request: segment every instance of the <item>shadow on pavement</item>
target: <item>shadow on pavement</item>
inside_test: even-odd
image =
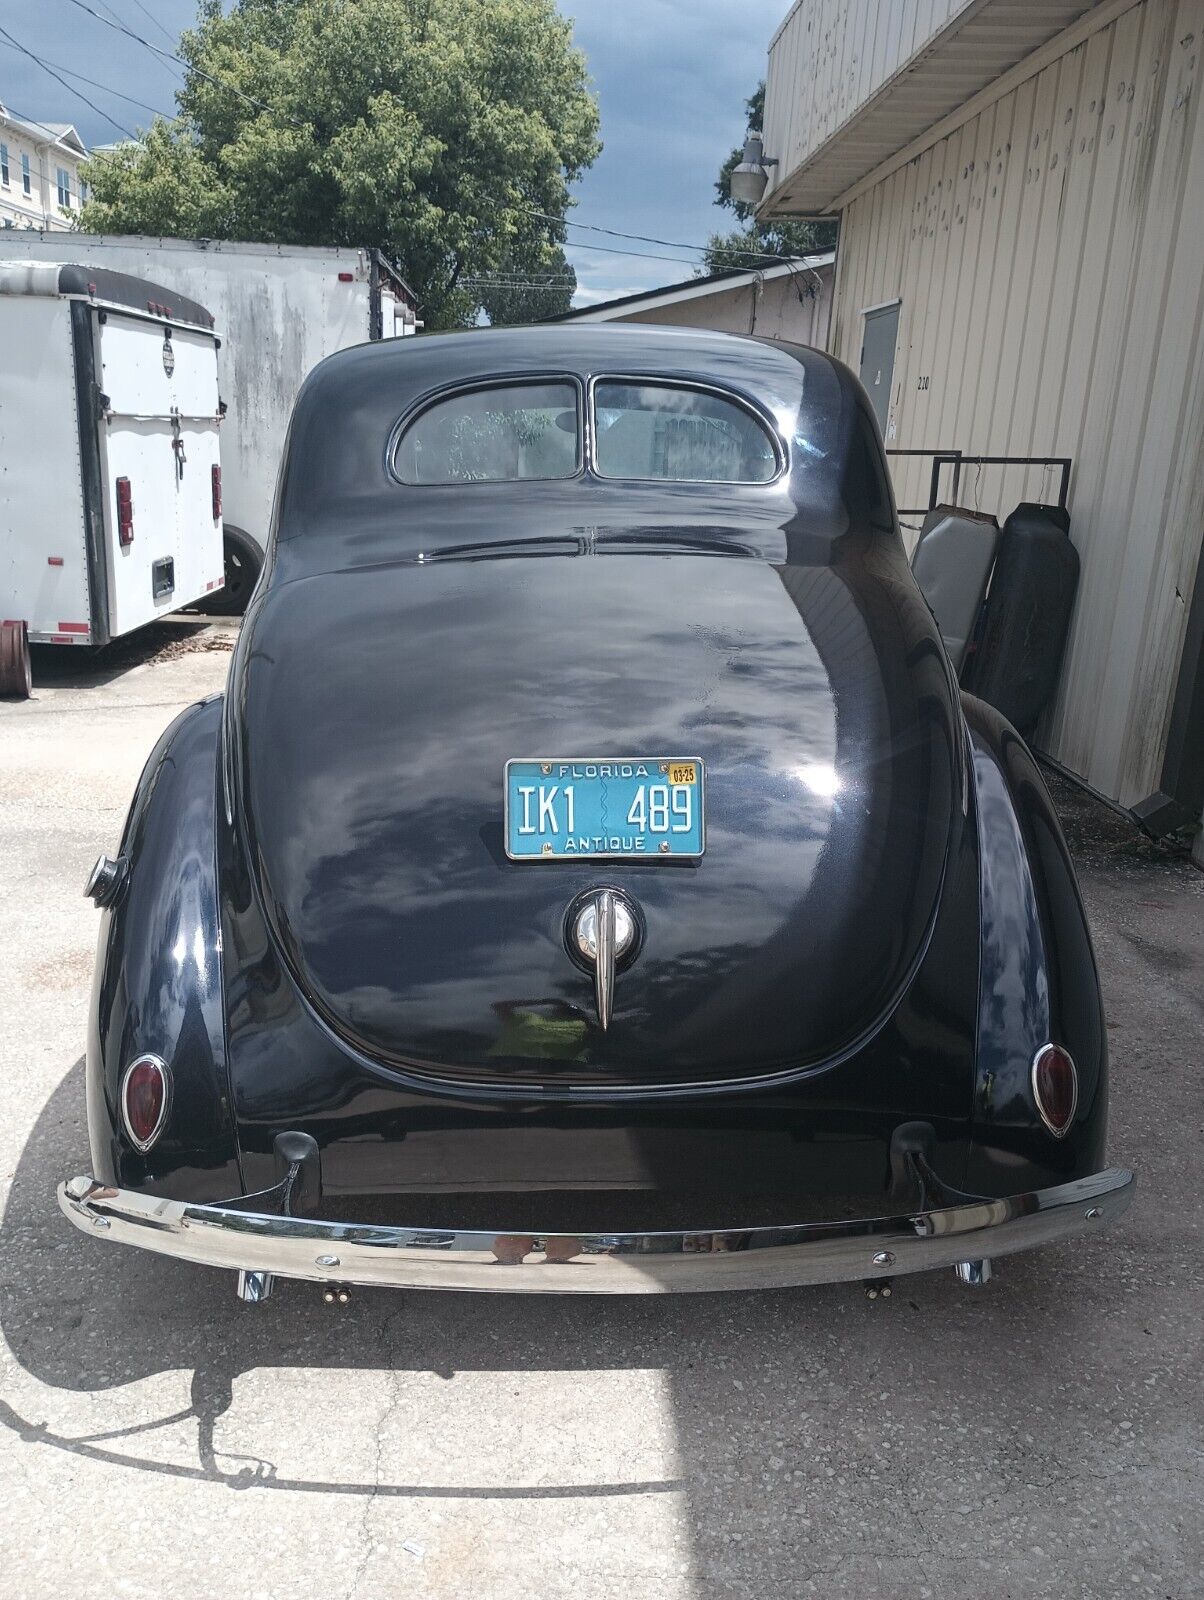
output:
[[[1113,1241],[1086,1253],[1071,1247],[1008,1260],[988,1291],[966,1292],[944,1273],[899,1280],[892,1301],[869,1303],[854,1286],[757,1294],[674,1297],[542,1297],[358,1291],[350,1308],[326,1308],[316,1286],[281,1281],[267,1304],[246,1306],[236,1300],[232,1275],[84,1238],[59,1216],[53,1191],[59,1178],[88,1168],[82,1061],[75,1063],[42,1112],[15,1174],[0,1241],[5,1267],[0,1324],[17,1361],[35,1380],[60,1389],[101,1393],[172,1369],[192,1369],[190,1407],[134,1425],[68,1436],[0,1402],[0,1422],[26,1442],[137,1471],[288,1492],[507,1500],[684,1492],[696,1541],[717,1543],[734,1573],[768,1569],[807,1541],[806,1521],[839,1495],[845,1511],[903,1518],[903,1542],[922,1556],[937,1535],[924,1521],[977,1477],[982,1494],[1042,1497],[1050,1484],[1101,1464],[1098,1442],[1122,1386],[1136,1382],[1126,1347],[1142,1343],[1143,1309]],[[354,1370],[426,1373],[661,1370],[671,1397],[681,1475],[640,1481],[550,1484],[323,1481],[290,1473],[288,1462],[215,1450],[214,1434],[245,1372],[294,1366],[313,1372]],[[760,1551],[720,1540],[731,1482],[755,1476],[758,1522],[772,1531]],[[196,1462],[156,1460],[138,1448],[145,1435],[195,1417]],[[1191,1356],[1184,1350],[1180,1378],[1187,1383]]]
[[[178,614],[163,618],[98,649],[76,646],[30,645],[35,698],[39,688],[54,687],[100,688],[134,668],[201,651],[231,651],[236,636],[238,619],[212,620],[201,616]]]

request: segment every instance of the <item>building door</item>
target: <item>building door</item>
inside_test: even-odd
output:
[[[864,311],[864,332],[860,363],[860,378],[870,397],[884,437],[886,433],[899,319],[900,301]]]

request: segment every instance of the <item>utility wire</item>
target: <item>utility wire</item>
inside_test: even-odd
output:
[[[176,38],[141,0],[134,0],[134,3],[143,14],[155,25],[168,41],[169,45],[173,45],[177,42]],[[108,10],[112,11],[112,6],[105,6]]]
[[[181,83],[185,82],[184,76],[175,65],[157,55],[155,48],[145,43],[144,48],[148,49],[155,58],[157,64],[164,67]],[[99,5],[121,26],[125,26],[124,18],[117,12],[108,0],[96,0]],[[169,44],[174,46],[177,40],[149,13],[167,38]],[[145,5],[140,8],[146,10]]]
[[[77,81],[82,82],[113,96],[136,106],[168,121],[175,120],[170,114],[163,112],[157,108],[114,89],[108,85],[75,72],[45,58],[36,57],[38,64],[49,70],[54,69]]]
[[[131,139],[136,139],[136,135],[123,125],[104,111],[78,89],[73,88],[71,84],[56,71],[18,41],[4,28],[0,26],[0,37],[39,66],[98,115]]]
[[[576,221],[568,217],[559,218],[553,215],[529,208],[524,208],[528,214],[539,219],[623,239],[666,246],[670,248],[704,252],[712,247],[708,245],[693,245],[651,236],[645,236],[605,227]],[[716,247],[715,254],[734,255],[758,260],[797,261],[799,257],[769,250],[749,251],[724,247]]]
[[[102,15],[84,0],[69,0],[72,4],[97,20],[139,43],[158,56],[178,63],[188,72],[237,97],[250,106],[280,117],[295,126],[301,126],[295,119],[287,116],[269,104],[245,93],[236,86],[188,62],[178,55],[153,44],[127,26]]]
[[[61,135],[48,125],[31,115],[23,112],[9,101],[4,101],[5,107],[15,118],[31,127],[39,129],[52,141],[61,142]],[[94,148],[86,152],[86,160],[119,159],[115,152]]]

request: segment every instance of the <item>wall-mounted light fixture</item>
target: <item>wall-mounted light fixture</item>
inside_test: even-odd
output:
[[[758,131],[750,131],[746,137],[740,162],[732,171],[730,179],[730,191],[732,198],[744,204],[757,206],[763,197],[768,183],[768,168],[778,165],[778,159],[764,156],[762,134]]]

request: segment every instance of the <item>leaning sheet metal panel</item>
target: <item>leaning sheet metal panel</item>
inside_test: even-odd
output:
[[[32,640],[88,643],[91,639],[87,557],[76,405],[76,389],[69,307],[65,300],[30,296],[0,296],[0,553],[0,619],[26,620]]]
[[[1069,505],[1083,576],[1058,695],[1040,744],[1101,790],[1130,805],[1156,788],[1201,539],[1200,505],[1204,502],[1204,149],[1198,40],[1204,36],[1204,0],[1142,0],[1112,18],[1072,49],[1041,57],[1028,77],[910,161],[853,197],[843,216],[832,352],[855,362],[861,337],[860,307],[899,295],[903,310],[887,443],[901,447],[955,446],[970,454],[1069,455],[1075,462]],[[984,468],[963,477],[963,501],[973,509],[1006,516],[1020,499],[1049,500],[1057,491],[1052,474]],[[922,462],[895,475],[900,504],[926,499],[928,465]]]

